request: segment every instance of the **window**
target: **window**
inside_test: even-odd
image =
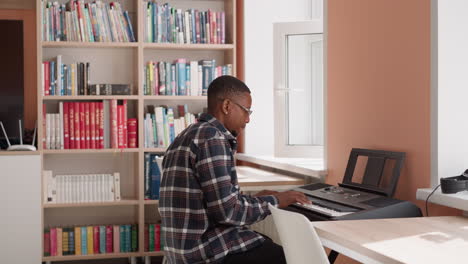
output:
[[[322,20],[311,20],[313,21],[277,23],[274,24],[274,99],[275,145],[274,149],[276,157],[292,157],[323,158],[325,123],[324,92],[323,25]]]

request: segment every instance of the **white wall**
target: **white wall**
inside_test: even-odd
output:
[[[438,178],[459,175],[468,167],[468,78],[467,70],[468,66],[468,36],[465,32],[468,24],[468,0],[454,0],[450,1],[440,0],[432,0],[433,13],[432,30],[433,35],[432,44],[432,100],[431,104],[432,112],[432,136],[431,141],[432,185],[436,186],[439,182]]]
[[[254,112],[251,117],[250,124],[247,125],[246,131],[245,152],[249,154],[264,155],[273,155],[274,150],[273,129],[274,131],[273,106],[273,22],[279,22],[308,20],[312,18],[312,8],[313,0],[292,0],[286,1],[248,0],[244,2],[244,17],[245,73],[245,79],[247,86],[251,89],[253,101],[252,108]]]

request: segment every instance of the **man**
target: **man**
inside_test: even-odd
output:
[[[163,162],[163,175],[161,184],[159,209],[162,220],[162,232],[165,252],[170,263],[286,263],[282,247],[246,227],[265,218],[269,214],[268,203],[284,208],[293,202],[308,203],[308,199],[302,193],[290,191],[284,192],[263,191],[254,197],[241,194],[236,174],[234,157],[237,147],[236,136],[243,130],[250,119],[252,101],[249,88],[241,81],[231,76],[221,76],[211,83],[208,90],[208,113],[200,115],[199,122],[185,129],[174,141],[166,152]]]

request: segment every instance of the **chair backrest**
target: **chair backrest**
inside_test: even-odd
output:
[[[309,264],[313,263],[324,264],[329,264],[328,258],[319,238],[311,222],[304,216],[300,214],[284,210],[279,209],[269,203],[269,207],[273,217],[284,251],[286,258],[288,264]]]

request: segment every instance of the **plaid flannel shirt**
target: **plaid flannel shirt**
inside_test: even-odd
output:
[[[252,197],[240,193],[235,166],[234,154],[237,148],[236,138],[216,119],[208,114],[203,114],[200,118],[199,122],[185,129],[175,140],[167,150],[163,162],[163,174],[160,192],[159,210],[162,221],[162,233],[165,253],[170,263],[219,263],[229,253],[237,253],[249,250],[263,243],[264,237],[250,230],[247,226],[263,219],[270,214],[267,204],[277,205],[279,201],[273,196]]]

